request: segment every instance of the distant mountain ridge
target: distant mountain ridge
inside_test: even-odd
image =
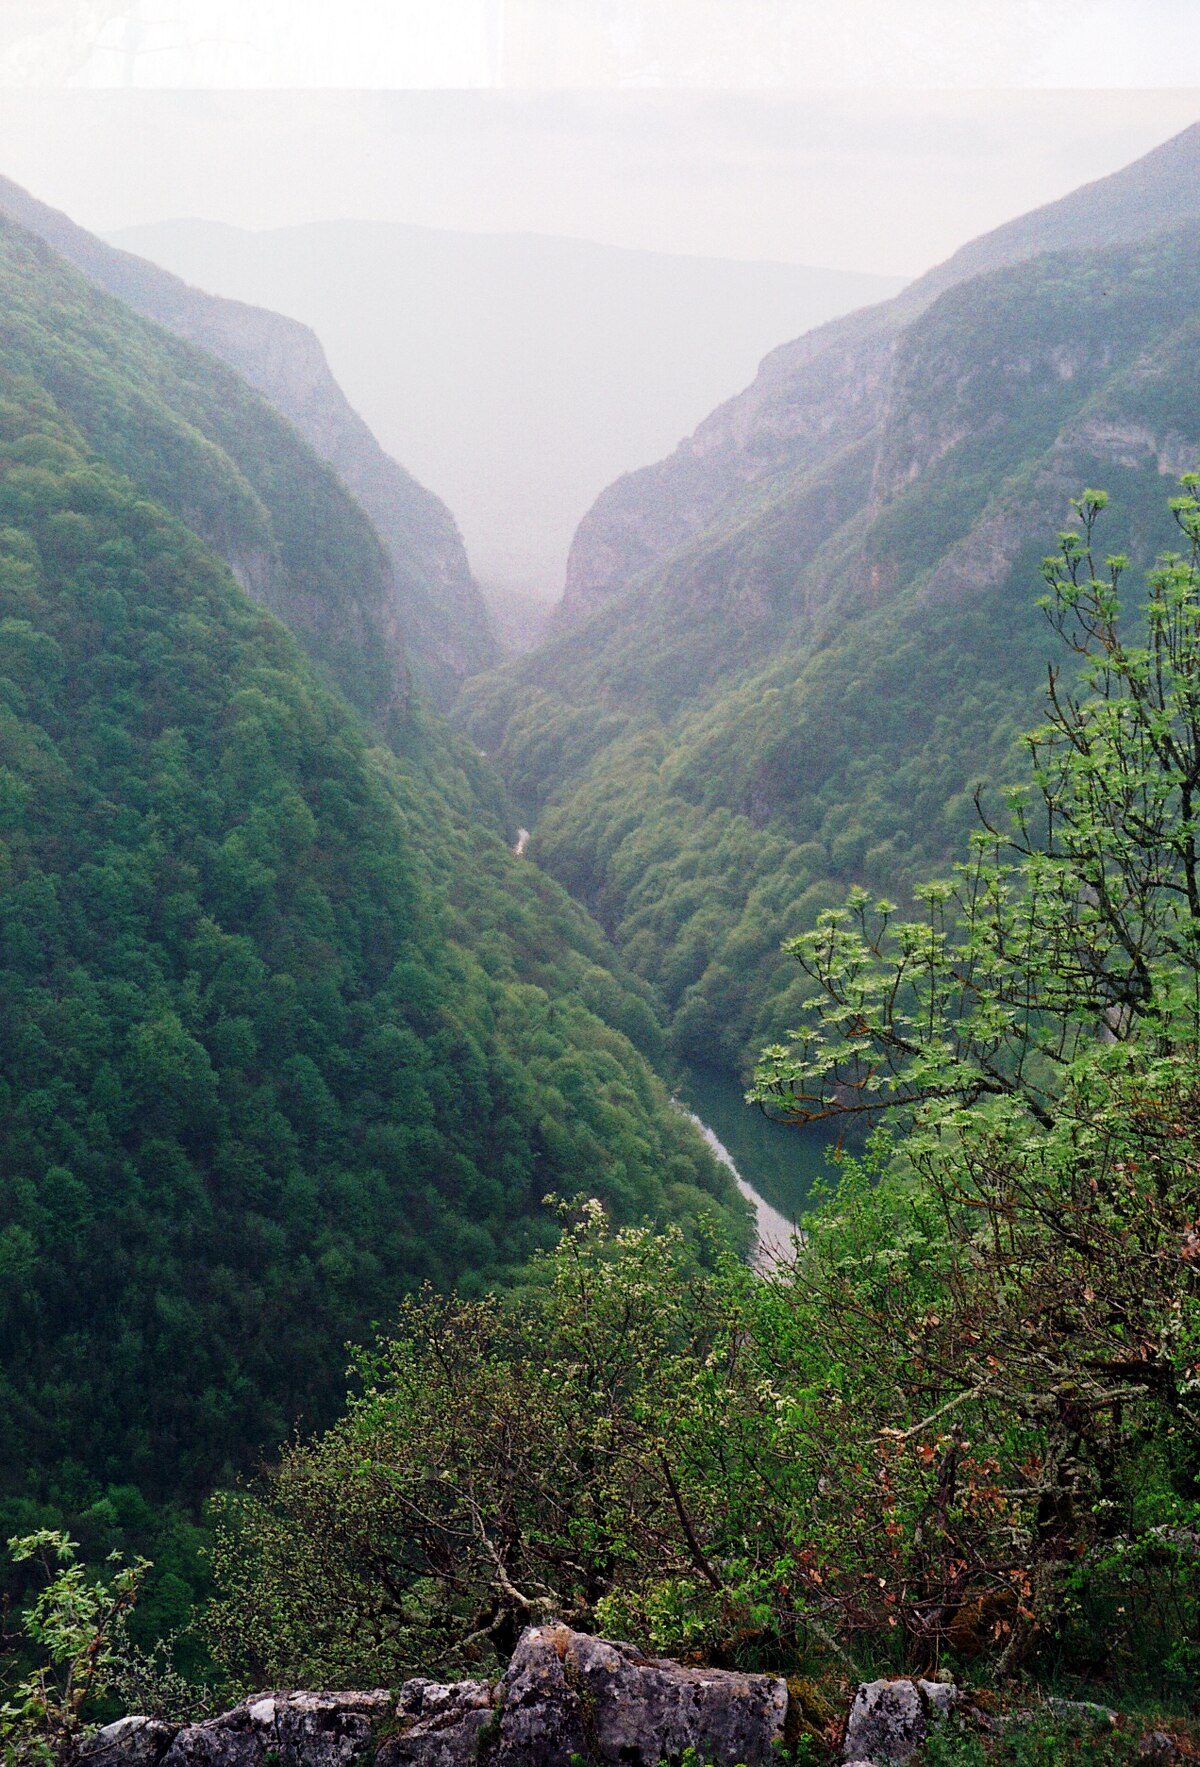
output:
[[[165,329],[219,356],[268,398],[337,472],[371,518],[387,551],[391,569],[398,683],[403,678],[402,647],[422,684],[443,704],[451,696],[459,680],[494,661],[497,653],[484,602],[471,575],[463,544],[450,512],[382,449],[331,374],[319,341],[306,326],[276,313],[202,292],[157,266],[107,244],[7,180],[0,177],[0,210],[38,235],[98,285]]]
[[[654,459],[752,372],[763,351],[806,328],[898,289],[901,280],[790,265],[685,257],[534,234],[467,234],[395,224],[335,221],[254,232],[197,220],[127,229],[112,238],[208,288],[294,314],[319,334],[341,383],[386,446],[447,498],[462,526],[473,566],[482,582],[557,597],[572,531],[598,489],[628,462]]]
[[[984,273],[1018,263],[1042,252],[1100,247],[1133,241],[1200,214],[1200,129],[1199,123],[1127,167],[975,239],[884,304],[833,321],[770,352],[750,387],[718,408],[665,460],[625,475],[607,488],[585,516],[571,542],[562,612],[568,620],[582,619],[603,600],[686,544],[751,485],[835,459],[840,451],[856,446],[886,417],[896,336],[949,288]]]

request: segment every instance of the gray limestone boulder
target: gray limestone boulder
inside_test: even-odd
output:
[[[906,1762],[926,1741],[932,1724],[951,1713],[960,1702],[960,1692],[953,1684],[921,1680],[895,1679],[859,1684],[849,1715],[843,1750],[844,1764],[870,1762],[880,1767]]]
[[[596,1639],[558,1624],[529,1629],[520,1641],[501,1686],[498,1736],[487,1767],[568,1767],[572,1755],[628,1767],[651,1767],[692,1747],[719,1767],[766,1767],[782,1739],[787,1712],[787,1683],[774,1677],[686,1667],[670,1660],[646,1657],[627,1644]]]
[[[1045,1702],[1046,1707],[1056,1716],[1099,1725],[1113,1726],[1117,1723],[1118,1713],[1113,1709],[1099,1703],[1088,1701],[1074,1701],[1056,1697],[1049,1697]]]
[[[397,1700],[394,1731],[385,1738],[376,1757],[375,1767],[466,1767],[479,1759],[485,1731],[495,1724],[494,1691],[489,1683],[477,1680],[446,1684],[418,1677],[403,1684]]]
[[[164,1760],[163,1767],[263,1767],[267,1748],[260,1728],[250,1717],[250,1701],[212,1719],[185,1726],[177,1733]]]
[[[558,1767],[574,1757],[593,1754],[588,1732],[583,1703],[566,1666],[567,1644],[578,1636],[564,1626],[550,1625],[527,1630],[521,1637],[496,1695],[500,1709],[499,1730],[486,1767]]]
[[[372,1759],[376,1730],[390,1717],[394,1703],[388,1689],[362,1693],[296,1693],[274,1698],[274,1747],[282,1767],[355,1767],[356,1762]]]
[[[1179,1745],[1173,1736],[1161,1730],[1156,1730],[1142,1735],[1139,1744],[1139,1755],[1146,1761],[1156,1763],[1170,1763],[1179,1754]]]
[[[392,1715],[392,1697],[385,1689],[372,1692],[323,1693],[281,1692],[256,1695],[221,1716],[179,1729],[162,1762],[162,1767],[269,1767],[298,1767],[352,1767],[373,1757],[376,1730]]]
[[[128,1716],[106,1726],[85,1740],[80,1747],[80,1755],[89,1767],[158,1767],[178,1732],[180,1726],[147,1716]]]

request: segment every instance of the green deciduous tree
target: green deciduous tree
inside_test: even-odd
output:
[[[114,1554],[105,1580],[93,1577],[76,1558],[76,1543],[59,1530],[43,1529],[7,1542],[15,1563],[40,1562],[45,1581],[21,1613],[21,1628],[36,1657],[33,1665],[16,1679],[0,1709],[0,1740],[6,1759],[57,1763],[73,1756],[95,1704],[119,1685],[126,1625],[150,1566],[142,1558],[126,1565]]]
[[[808,1024],[793,1044],[766,1050],[753,1096],[796,1120],[898,1113],[907,1126],[902,1155],[914,1171],[913,1202],[938,1227],[926,1251],[938,1283],[925,1317],[917,1321],[893,1282],[869,1305],[858,1272],[834,1278],[830,1317],[858,1321],[850,1340],[907,1373],[900,1385],[928,1394],[927,1423],[897,1427],[897,1444],[924,1436],[929,1421],[957,1416],[943,1464],[956,1465],[959,1438],[985,1418],[1008,1500],[1027,1511],[1021,1534],[1030,1582],[1007,1626],[1009,1655],[1067,1623],[1072,1555],[1128,1560],[1192,1536],[1200,1491],[1200,1166],[1200,898],[1196,851],[1200,782],[1200,511],[1193,474],[1171,506],[1188,550],[1161,557],[1139,617],[1122,604],[1123,556],[1096,557],[1095,528],[1106,498],[1090,490],[1074,505],[1080,521],[1045,562],[1045,612],[1079,669],[1049,672],[1047,721],[1027,738],[1033,784],[1005,793],[1006,819],[987,819],[951,880],[924,888],[925,918],[898,922],[893,907],[858,892],[789,946],[817,989]],[[917,1635],[950,1625],[945,1586],[906,1621]],[[1145,1477],[1150,1443],[1160,1472],[1148,1508],[1135,1501],[1130,1478]],[[996,1569],[975,1560],[974,1587],[996,1591]],[[950,1488],[940,1497],[939,1529],[953,1505]]]
[[[1119,590],[1127,559],[1095,556],[1094,530],[1106,497],[1089,491],[1075,504],[1083,531],[1068,530],[1043,568],[1049,592],[1040,604],[1079,665],[1078,678],[1050,670],[1048,720],[1026,738],[1033,781],[1004,793],[1006,816],[985,822],[952,879],[919,888],[925,918],[899,921],[894,906],[858,890],[787,947],[818,988],[811,1020],[793,1044],[764,1051],[754,1096],[803,1121],[841,1113],[875,1116],[902,1104],[930,1125],[981,1099],[1007,1099],[1047,1129],[1078,1062],[1121,1065],[1121,1050],[1140,1063],[1154,1052],[1193,1055],[1200,1026],[1200,875],[1196,869],[1200,790],[1200,511],[1192,475],[1171,505],[1190,552],[1164,556],[1153,575],[1140,629],[1134,633]]]

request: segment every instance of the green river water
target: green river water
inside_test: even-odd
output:
[[[837,1145],[837,1129],[816,1127],[797,1129],[770,1122],[757,1107],[745,1104],[742,1087],[727,1074],[711,1069],[689,1069],[679,1091],[680,1100],[709,1128],[728,1153],[742,1179],[789,1222],[799,1221],[808,1205],[810,1190],[815,1181],[833,1176],[826,1154]]]

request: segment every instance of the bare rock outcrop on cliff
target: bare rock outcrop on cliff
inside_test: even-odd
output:
[[[90,1738],[80,1751],[78,1767],[573,1767],[660,1767],[692,1750],[713,1767],[769,1767],[796,1732],[789,1722],[789,1684],[777,1676],[693,1667],[646,1655],[627,1643],[602,1640],[553,1622],[525,1631],[502,1679],[443,1682],[416,1676],[394,1692],[262,1692],[210,1720],[181,1726],[146,1717],[123,1718]],[[847,1716],[841,1753],[845,1767],[903,1767],[922,1749],[937,1726],[951,1719],[993,1731],[1050,1717],[1108,1729],[1119,1715],[1103,1706],[1052,1699],[1033,1709],[985,1713],[946,1676],[931,1679],[894,1677],[859,1684]],[[1153,1732],[1141,1742],[1145,1758],[1171,1758],[1172,1737]]]
[[[646,572],[658,567],[719,520],[729,520],[749,488],[810,471],[877,431],[882,454],[880,492],[915,463],[886,459],[898,439],[886,433],[894,396],[895,345],[906,329],[946,291],[978,275],[1015,265],[1047,251],[1091,249],[1132,242],[1200,216],[1200,125],[1194,126],[1121,171],[973,241],[887,302],[831,322],[771,352],[751,386],[716,410],[668,458],[619,479],[602,492],[577,529],[568,564],[561,618],[570,624],[581,620]],[[948,435],[929,439],[928,459],[954,442]]]

